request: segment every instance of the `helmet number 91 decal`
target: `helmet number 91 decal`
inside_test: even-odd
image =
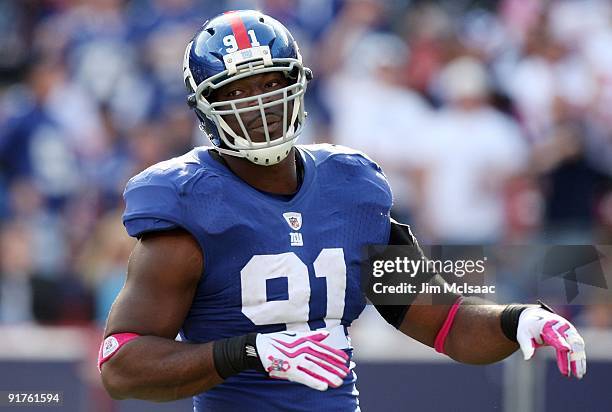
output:
[[[236,51],[239,49],[238,44],[234,35],[230,34],[223,38],[223,43],[226,47],[226,53],[231,53]],[[247,31],[251,43],[251,47],[261,46],[256,37],[255,31],[252,29]]]

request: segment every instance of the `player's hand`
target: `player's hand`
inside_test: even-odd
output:
[[[340,386],[350,370],[346,365],[349,356],[344,352],[322,343],[330,333],[326,331],[316,331],[312,332],[282,332],[257,335],[256,340],[257,351],[264,368],[271,378],[283,379],[303,384],[317,390],[324,391],[330,387],[335,388]]]
[[[586,374],[586,363],[585,344],[583,339],[572,324],[564,318],[539,307],[527,308],[520,314],[517,332],[517,339],[526,361],[532,358],[536,348],[543,346],[552,346],[556,352],[557,364],[561,374],[569,377],[573,375],[580,379]]]

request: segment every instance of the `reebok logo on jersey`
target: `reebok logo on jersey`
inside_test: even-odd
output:
[[[301,213],[295,212],[287,212],[283,214],[283,216],[288,224],[293,230],[297,231],[301,229],[302,223],[302,218]]]

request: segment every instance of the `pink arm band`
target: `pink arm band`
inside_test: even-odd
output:
[[[459,296],[456,300],[451,307],[444,322],[435,339],[434,344],[434,349],[438,352],[444,354],[444,345],[447,337],[452,327],[454,319],[461,303],[463,298],[464,297]]]
[[[98,358],[98,368],[101,372],[101,366],[108,360],[124,345],[134,339],[140,336],[140,335],[133,333],[120,333],[108,336],[102,343],[100,347]]]

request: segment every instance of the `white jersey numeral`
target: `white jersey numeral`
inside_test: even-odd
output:
[[[323,249],[313,264],[315,277],[326,277],[327,294],[326,327],[330,328],[339,325],[343,315],[345,304],[346,282],[346,267],[343,250],[342,248],[334,248],[332,249]]]
[[[311,291],[308,273],[308,268],[294,252],[275,255],[254,255],[241,271],[242,312],[256,325],[263,325],[285,323],[287,330],[309,330],[308,323],[310,310],[309,306]],[[346,279],[346,265],[342,248],[323,249],[313,263],[314,272],[316,277],[322,277],[326,278],[327,300],[327,310],[325,319],[326,327],[332,327],[340,324],[345,305]],[[288,295],[286,300],[268,301],[267,290],[267,280],[275,278],[287,278],[287,289]]]

